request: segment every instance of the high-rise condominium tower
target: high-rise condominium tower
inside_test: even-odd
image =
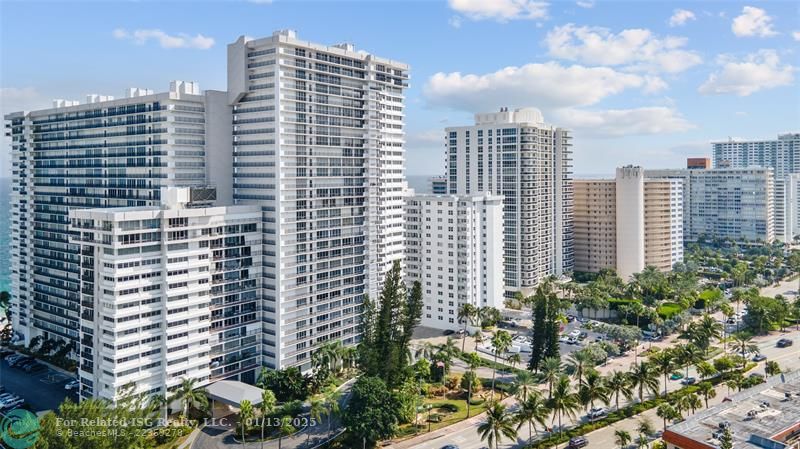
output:
[[[7,114],[5,127],[10,128],[12,160],[11,230],[12,304],[14,332],[26,343],[36,336],[68,340],[77,354],[80,332],[80,256],[78,246],[70,241],[68,212],[73,209],[111,207],[151,206],[160,204],[160,187],[220,183],[220,196],[231,195],[224,178],[230,178],[223,162],[230,157],[230,116],[224,92],[201,91],[195,83],[173,82],[168,92],[158,93],[143,89],[129,89],[121,100],[91,94],[84,105],[74,101],[56,100],[52,109]]]
[[[732,168],[761,167],[772,168],[774,177],[773,201],[774,209],[774,228],[775,238],[782,241],[791,241],[798,231],[792,228],[792,217],[788,214],[795,209],[795,205],[786,203],[794,197],[787,194],[787,184],[792,181],[787,179],[788,175],[800,173],[800,133],[779,134],[777,139],[765,140],[745,141],[729,139],[728,141],[712,142],[715,168]]]
[[[475,114],[475,125],[446,128],[446,165],[449,194],[472,194],[486,191],[504,196],[504,239],[506,296],[511,296],[518,291],[528,294],[541,280],[550,275],[559,275],[572,269],[573,261],[572,246],[572,160],[571,137],[567,130],[545,124],[540,110],[529,108],[510,111],[504,107],[500,112]]]
[[[80,249],[81,265],[80,372],[82,398],[100,397],[115,401],[132,385],[134,392],[166,396],[186,378],[194,379],[199,387],[221,379],[234,379],[253,383],[260,368],[260,342],[261,328],[258,297],[260,271],[261,211],[257,206],[233,206],[211,207],[213,188],[170,188],[161,190],[161,206],[70,210],[72,240]]]
[[[234,202],[261,206],[263,214],[264,258],[263,293],[265,365],[273,367],[308,366],[313,347],[335,338],[349,344],[357,342],[359,321],[365,294],[376,300],[383,277],[394,261],[403,259],[404,164],[403,93],[407,85],[408,65],[355,50],[351,44],[324,46],[298,39],[293,31],[278,31],[270,37],[259,39],[240,38],[228,47],[228,99],[233,108]]]

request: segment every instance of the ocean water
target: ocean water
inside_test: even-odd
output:
[[[11,236],[10,223],[10,204],[11,182],[11,178],[0,178],[0,291],[10,291],[11,276],[10,269],[10,240]]]

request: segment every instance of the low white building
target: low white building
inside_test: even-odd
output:
[[[80,364],[81,398],[100,397],[115,401],[127,385],[134,384],[136,393],[165,395],[185,378],[196,378],[198,387],[220,379],[232,379],[252,383],[261,365],[260,345],[261,327],[258,289],[261,266],[261,212],[258,206],[209,207],[216,191],[206,188],[172,188],[161,190],[162,206],[70,210],[72,240],[80,249],[81,267]]]
[[[461,327],[458,320],[458,311],[461,304],[469,303],[478,308],[488,306],[502,309],[504,299],[503,258],[503,197],[487,193],[468,195],[416,195],[411,189],[406,202],[406,278],[410,287],[414,281],[419,281],[422,286],[424,303],[421,322],[423,326],[444,329],[457,329]]]

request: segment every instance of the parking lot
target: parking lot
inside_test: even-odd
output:
[[[56,409],[61,402],[69,395],[76,399],[75,393],[64,389],[64,385],[73,379],[69,376],[51,369],[34,374],[10,367],[3,359],[0,363],[0,384],[5,388],[6,392],[22,397],[29,408],[37,412],[45,410]]]
[[[566,336],[573,332],[582,333],[586,334],[585,338],[576,339],[574,343],[569,343],[565,341],[560,341],[559,348],[562,360],[564,360],[573,352],[582,348],[590,343],[594,342],[603,335],[588,328],[577,320],[565,324],[560,335]],[[530,332],[531,320],[506,320],[498,325],[513,335],[511,336],[529,336]],[[485,334],[485,341],[482,355],[486,356],[492,353],[489,342],[490,334]],[[524,364],[530,360],[531,353],[523,350],[520,354]],[[516,342],[511,344],[517,344]],[[513,325],[508,324],[513,323]]]

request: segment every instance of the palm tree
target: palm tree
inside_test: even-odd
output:
[[[169,400],[170,403],[176,401],[181,401],[183,406],[183,416],[188,418],[188,413],[190,406],[195,406],[206,407],[208,404],[208,400],[204,389],[195,387],[196,379],[184,378]]]
[[[475,351],[477,351],[479,344],[483,342],[484,339],[482,331],[479,329],[474,332],[473,337],[473,338],[475,342]]]
[[[647,362],[642,361],[637,364],[633,364],[629,372],[630,379],[633,386],[638,388],[638,397],[640,402],[642,402],[644,390],[648,390],[656,394],[658,393],[659,385],[658,372]]]
[[[516,433],[513,416],[502,403],[493,403],[486,413],[486,420],[479,425],[477,429],[482,441],[486,440],[490,448],[496,448],[504,436],[512,440],[516,438]]]
[[[464,352],[465,350],[465,342],[467,334],[466,330],[468,325],[472,323],[475,318],[477,314],[478,309],[470,303],[463,303],[459,308],[457,317],[459,321],[464,324],[464,332],[462,338],[462,346],[461,351]]]
[[[759,348],[752,340],[752,336],[746,333],[737,333],[733,335],[731,346],[732,349],[740,354],[742,358],[742,369],[744,369],[746,362],[746,354],[751,353],[759,353]]]
[[[580,386],[580,396],[588,401],[587,406],[593,408],[595,400],[599,400],[608,405],[610,398],[610,393],[608,388],[605,383],[605,379],[594,369],[590,369],[585,372],[584,384]]]
[[[674,368],[674,356],[672,352],[667,349],[657,352],[649,357],[649,361],[659,373],[663,375],[664,385],[664,397],[666,398],[667,394],[668,376]]]
[[[557,416],[559,427],[559,434],[563,434],[562,423],[562,415],[574,418],[576,412],[580,407],[580,403],[578,395],[572,391],[570,383],[569,377],[565,375],[561,375],[555,383],[552,393],[552,397],[548,401],[548,407],[553,413],[553,422]]]
[[[524,402],[530,394],[534,391],[534,387],[536,383],[531,373],[527,371],[522,371],[517,374],[515,381],[512,384],[511,390],[519,402]]]
[[[765,365],[765,372],[767,376],[773,376],[781,373],[782,371],[777,361],[767,361]]]
[[[327,415],[328,411],[326,407],[324,398],[321,398],[318,396],[311,398],[310,403],[309,414],[309,418],[317,421],[315,422],[321,422],[322,415]],[[307,445],[311,446],[310,445],[310,440],[311,432],[307,432]]]
[[[473,384],[477,378],[475,371],[480,365],[481,360],[477,353],[472,352],[466,355],[466,362],[468,366],[469,370],[465,375],[469,375],[470,377],[468,384],[467,407],[467,419],[470,415],[470,404],[472,397],[472,392]]]
[[[705,381],[698,384],[698,391],[704,398],[705,404],[706,409],[709,407],[708,400],[712,398],[716,397],[716,391],[714,387],[710,382]]]
[[[519,353],[516,353],[509,355],[506,359],[509,364],[510,364],[512,368],[513,368],[517,367],[515,366],[521,363],[521,357]]]
[[[491,397],[493,401],[494,396],[496,372],[498,354],[502,352],[503,353],[511,346],[511,336],[507,331],[499,330],[492,336],[491,343],[494,354],[494,359],[492,381],[492,388]]]
[[[606,379],[606,384],[609,390],[610,395],[615,395],[615,408],[619,411],[619,403],[620,395],[624,396],[626,399],[631,400],[633,396],[633,388],[630,376],[624,372],[614,370]]]
[[[536,427],[536,423],[540,424],[542,427],[546,427],[546,419],[550,414],[550,410],[547,406],[547,404],[542,395],[538,390],[533,390],[524,401],[520,402],[520,408],[517,414],[516,418],[518,422],[516,431],[519,431],[522,425],[528,423],[529,441],[529,445],[532,441],[533,434],[532,429],[538,436],[538,430]]]
[[[242,442],[242,446],[244,446],[246,442],[246,431],[249,426],[250,428],[249,421],[253,418],[254,414],[254,409],[250,401],[245,399],[241,401],[240,406],[239,418],[241,429]]]
[[[333,416],[339,413],[340,409],[339,405],[339,401],[341,397],[341,391],[337,389],[335,385],[330,385],[327,389],[323,391],[323,402],[327,411],[325,414],[328,420],[328,433],[332,432],[332,424]]]
[[[656,415],[663,420],[663,426],[665,432],[667,420],[672,420],[678,417],[678,412],[670,403],[664,402],[658,406],[656,411]]]
[[[433,359],[440,362],[444,365],[444,373],[445,377],[448,373],[453,359],[457,357],[459,353],[457,346],[452,338],[448,338],[446,343],[442,344],[437,347],[437,352],[434,354]]]
[[[685,377],[688,377],[688,370],[690,366],[703,360],[703,351],[693,344],[683,344],[675,347],[675,354],[680,366],[685,367]]]
[[[582,377],[586,366],[592,363],[591,354],[587,351],[579,350],[573,352],[568,358],[567,365],[572,371],[573,376],[575,377],[579,385],[582,383]]]
[[[615,442],[620,449],[624,449],[630,444],[631,440],[631,436],[629,432],[621,429],[617,429],[614,434],[615,436]]]
[[[539,368],[543,376],[543,380],[548,384],[548,398],[552,397],[552,392],[554,383],[561,375],[563,370],[563,366],[559,357],[552,356],[544,358],[542,361]]]
[[[428,360],[432,360],[433,356],[437,351],[437,347],[433,344],[429,342],[425,342],[417,347],[414,355],[416,359],[423,358]]]
[[[637,448],[638,449],[647,449],[649,446],[649,442],[646,436],[640,433],[636,440]]]
[[[638,422],[637,429],[638,433],[648,436],[654,434],[655,430],[650,419],[646,417],[642,417]]]
[[[260,402],[259,407],[261,414],[261,449],[264,447],[265,429],[266,417],[274,411],[276,403],[276,398],[274,394],[271,390],[263,389],[261,395],[261,404]]]
[[[708,356],[708,350],[710,346],[711,340],[715,339],[720,340],[723,336],[723,332],[724,326],[715,320],[710,314],[705,314],[702,319],[698,323],[698,327],[702,336],[702,341],[704,344],[705,355]]]
[[[702,407],[702,403],[700,397],[695,393],[691,393],[683,397],[686,399],[686,404],[691,410],[693,415],[697,409]]]

